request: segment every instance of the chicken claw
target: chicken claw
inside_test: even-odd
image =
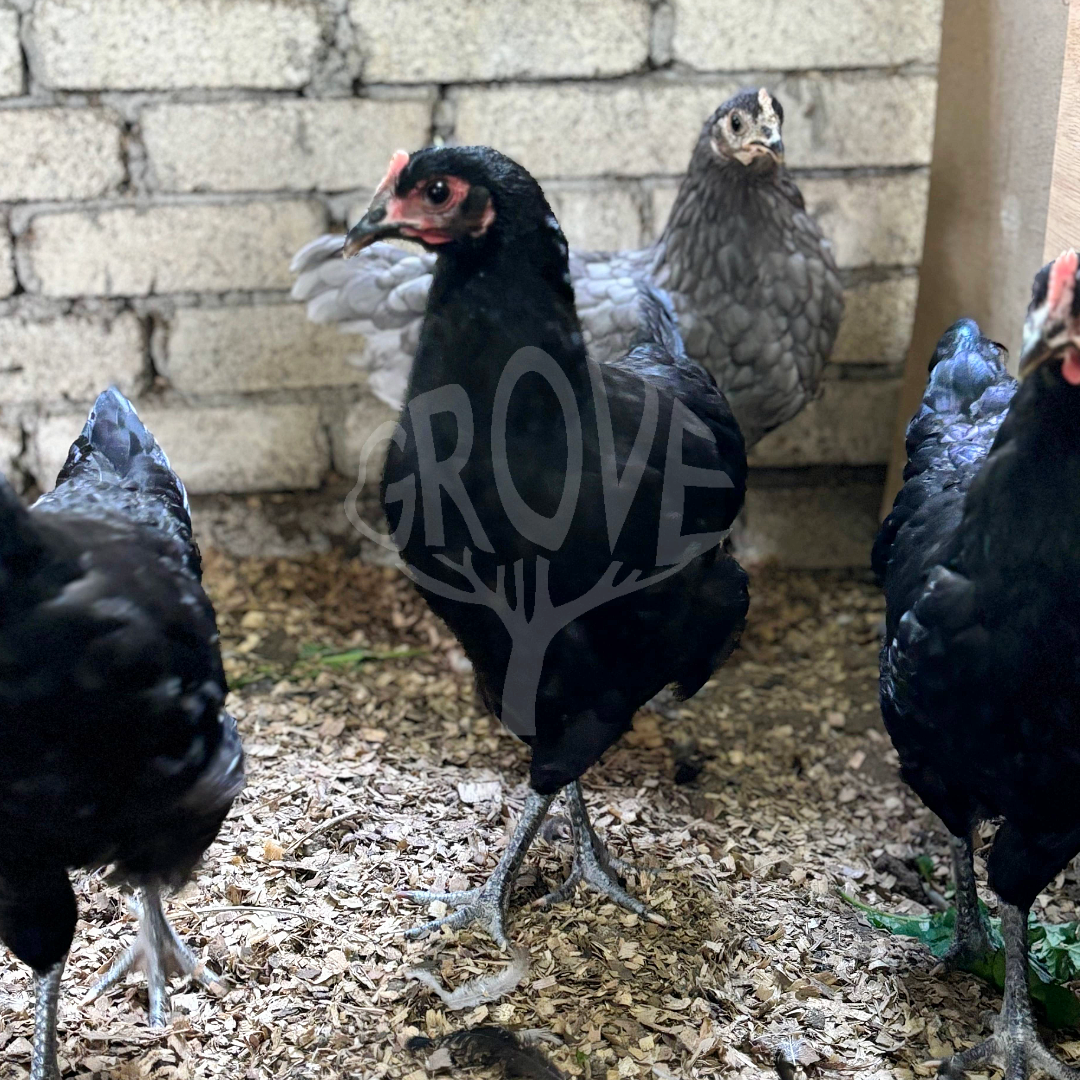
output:
[[[611,855],[593,828],[585,804],[580,781],[575,781],[564,790],[573,830],[574,854],[571,872],[562,885],[536,902],[538,906],[549,907],[572,896],[578,884],[583,883],[611,899],[621,906],[662,926],[667,926],[667,920],[629,894],[618,879],[617,874],[625,874],[635,869],[628,863]]]
[[[1059,1061],[1041,1042],[1033,1020],[1028,985],[1028,957],[1027,912],[1007,904],[1002,904],[1002,935],[1005,941],[1006,963],[1005,987],[1002,1008],[994,1023],[994,1034],[980,1043],[947,1059],[939,1068],[939,1075],[955,1080],[959,1080],[967,1071],[991,1064],[1004,1068],[1004,1080],[1024,1080],[1032,1068],[1041,1069],[1056,1080],[1080,1080],[1080,1072]]]
[[[166,1027],[168,1022],[168,1002],[167,979],[172,973],[187,976],[211,991],[220,993],[223,988],[222,980],[207,970],[205,966],[183,942],[169,923],[162,908],[160,892],[156,887],[142,887],[139,891],[139,899],[135,904],[140,922],[137,938],[96,982],[84,998],[84,1004],[93,1000],[124,977],[129,971],[141,968],[147,972],[149,1000],[149,1021],[152,1028]]]
[[[554,796],[529,792],[522,817],[499,863],[483,886],[454,892],[402,891],[397,895],[423,904],[441,902],[455,909],[445,916],[408,930],[405,935],[410,938],[419,938],[443,926],[458,930],[473,925],[482,925],[501,948],[509,950],[510,944],[505,931],[510,895],[525,856],[537,834]]]

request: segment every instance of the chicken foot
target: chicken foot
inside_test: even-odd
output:
[[[1027,911],[1004,903],[1001,910],[1006,959],[1005,987],[1002,1009],[994,1024],[994,1034],[975,1046],[951,1057],[940,1066],[939,1075],[955,1079],[961,1077],[966,1071],[992,1063],[1004,1068],[1004,1080],[1026,1080],[1030,1067],[1038,1068],[1057,1080],[1080,1080],[1080,1072],[1065,1065],[1044,1046],[1037,1033],[1032,1014],[1028,983],[1028,956]]]
[[[955,898],[957,911],[953,942],[942,958],[945,965],[951,969],[967,969],[977,960],[988,958],[992,952],[986,926],[979,906],[973,860],[973,845],[970,835],[957,837],[950,834],[949,839],[953,857],[955,885]]]
[[[56,1050],[57,1036],[57,1018],[60,984],[66,961],[65,956],[43,974],[35,973],[35,1002],[33,1040],[29,1080],[61,1080]]]
[[[443,926],[458,929],[473,925],[481,925],[501,947],[510,950],[510,944],[505,931],[510,895],[526,854],[538,832],[554,796],[544,795],[531,791],[527,798],[522,817],[500,861],[484,885],[477,888],[453,892],[403,891],[398,895],[422,904],[442,902],[454,909],[447,915],[406,931],[406,936],[413,938],[421,937]]]
[[[113,964],[106,973],[97,980],[84,999],[84,1003],[93,1000],[124,977],[131,970],[141,968],[147,972],[149,1003],[149,1021],[152,1028],[166,1027],[168,1020],[168,1001],[167,978],[174,973],[189,977],[207,989],[221,988],[221,981],[210,972],[179,937],[166,918],[161,902],[160,891],[157,887],[146,886],[139,889],[139,899],[135,904],[140,923],[136,939]]]
[[[613,900],[622,907],[661,925],[667,925],[666,920],[628,893],[618,878],[617,874],[624,874],[635,869],[627,863],[611,855],[593,828],[584,799],[580,780],[570,783],[564,790],[573,831],[574,853],[571,871],[564,883],[551,893],[537,901],[538,905],[548,907],[569,898],[581,882]]]

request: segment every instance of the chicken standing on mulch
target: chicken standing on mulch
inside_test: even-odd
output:
[[[1035,1028],[1029,989],[1028,913],[1036,897],[1080,852],[1080,801],[1076,794],[1080,680],[1074,646],[1080,635],[1077,541],[1080,536],[1080,448],[1075,419],[1080,397],[1080,259],[1071,249],[1037,273],[1025,326],[1019,383],[1006,371],[1004,349],[983,336],[974,322],[965,319],[947,330],[936,349],[921,409],[907,430],[908,478],[875,548],[875,563],[885,581],[888,621],[881,682],[883,715],[909,783],[942,820],[954,839],[958,917],[951,959],[962,962],[991,951],[977,902],[970,836],[975,825],[990,818],[1001,821],[987,859],[989,884],[1001,901],[1005,963],[1003,1004],[992,1036],[946,1062],[943,1072],[953,1078],[994,1064],[1005,1069],[1006,1080],[1023,1080],[1034,1067],[1062,1080],[1080,1077],[1046,1050]]]
[[[94,984],[94,996],[142,965],[148,974],[150,1025],[163,1028],[168,1020],[167,977],[173,969],[209,987],[215,982],[171,927],[161,907],[160,890],[183,883],[211,843],[243,782],[243,760],[236,724],[224,709],[226,683],[213,611],[201,585],[200,555],[192,534],[186,491],[160,448],[123,395],[113,389],[100,394],[52,490],[27,509],[0,477],[0,940],[34,971],[36,993],[32,1080],[59,1080],[55,1049],[57,1008],[66,958],[76,930],[77,906],[67,874],[71,868],[112,866],[114,877],[139,888],[140,931],[135,943]]]
[[[426,880],[469,885],[493,868],[526,789],[527,753],[480,708],[456,644],[399,572],[330,554],[289,560],[231,559],[208,551],[205,578],[219,615],[234,708],[248,752],[248,784],[194,883],[168,906],[171,920],[232,986],[220,1002],[189,990],[172,995],[173,1026],[161,1034],[146,1029],[143,984],[81,1008],[76,1001],[132,924],[119,893],[94,874],[77,881],[80,921],[60,1009],[60,1057],[76,1080],[239,1080],[424,1079],[423,1061],[405,1050],[407,1040],[485,1023],[548,1031],[564,1042],[545,1051],[572,1077],[761,1078],[778,1049],[799,1059],[799,1078],[933,1076],[930,1057],[943,1057],[972,1039],[996,997],[971,976],[941,974],[921,944],[871,930],[836,890],[893,910],[922,910],[905,892],[904,863],[917,852],[933,856],[938,889],[949,881],[949,850],[941,827],[901,783],[876,704],[878,627],[884,606],[868,576],[764,571],[751,583],[759,599],[743,643],[712,685],[662,719],[642,711],[631,734],[590,773],[587,792],[615,850],[657,870],[634,884],[672,924],[665,930],[609,905],[569,903],[547,912],[517,911],[514,934],[533,954],[530,975],[505,1001],[454,1013],[406,974],[431,958],[433,944],[403,941],[413,911],[394,892]],[[24,967],[0,957],[0,1072],[25,1080],[31,1007]],[[485,935],[448,935],[435,941],[434,972],[456,982],[503,968],[506,960]],[[540,896],[562,878],[570,855],[555,836],[523,878],[525,895]],[[1069,869],[1041,901],[1040,918],[1075,918],[1080,883]],[[693,785],[675,785],[671,742],[695,746],[705,766]],[[322,658],[397,650],[416,655],[349,665]],[[1080,1044],[1065,1043],[1056,1051],[1080,1059]]]
[[[735,648],[748,608],[747,575],[721,543],[744,501],[747,465],[744,443],[730,408],[709,373],[686,357],[672,311],[659,293],[642,298],[652,311],[633,350],[605,364],[589,363],[571,289],[565,239],[538,182],[516,162],[488,147],[443,147],[395,154],[368,210],[347,237],[348,257],[383,238],[413,239],[439,251],[433,284],[397,438],[390,443],[380,495],[401,557],[424,599],[456,635],[476,672],[476,686],[489,711],[531,747],[530,791],[515,833],[493,873],[479,886],[410,891],[414,901],[452,908],[412,932],[480,925],[509,949],[506,921],[515,879],[556,795],[562,793],[571,822],[575,857],[569,876],[542,901],[549,906],[573,895],[579,882],[637,914],[664,923],[619,882],[629,865],[611,857],[589,818],[580,778],[630,729],[635,712],[669,685],[682,699],[695,694]]]

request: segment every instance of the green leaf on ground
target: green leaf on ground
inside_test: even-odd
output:
[[[406,659],[425,654],[430,650],[422,648],[377,651],[361,648],[342,651],[316,643],[306,643],[301,645],[295,661],[281,665],[262,663],[241,674],[232,676],[229,681],[230,689],[237,690],[265,679],[277,681],[282,679],[295,680],[314,676],[322,669],[350,668],[366,662]]]
[[[1080,923],[1048,924],[1029,916],[1029,938],[1031,949],[1029,981],[1032,999],[1041,1006],[1047,1024],[1054,1028],[1080,1028],[1080,999],[1062,984],[1080,977]],[[913,937],[925,944],[936,958],[942,957],[952,943],[956,917],[955,907],[925,915],[898,915],[874,909],[841,891],[842,898],[865,915],[871,925],[897,935]],[[980,907],[990,930],[990,939],[995,951],[962,967],[1000,990],[1004,988],[1005,959],[999,920],[991,918],[980,900]]]

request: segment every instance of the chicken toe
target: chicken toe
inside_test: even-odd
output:
[[[1002,1008],[990,1037],[973,1047],[952,1056],[940,1066],[939,1075],[957,1080],[967,1072],[993,1063],[1004,1069],[1004,1080],[1026,1080],[1030,1070],[1036,1068],[1059,1080],[1080,1080],[1080,1071],[1068,1067],[1047,1050],[1039,1038],[1032,1014],[1028,984],[1028,957],[1027,912],[1009,904],[1002,904],[1002,935],[1005,941],[1006,961],[1005,987]]]
[[[569,875],[563,884],[537,902],[541,906],[551,906],[572,896],[578,884],[583,883],[611,899],[624,908],[661,925],[667,925],[666,920],[627,892],[618,876],[634,869],[627,863],[611,855],[593,828],[587,810],[580,781],[574,781],[565,790],[569,813],[573,829],[574,854],[572,867]]]
[[[454,909],[447,915],[406,931],[406,937],[419,938],[443,926],[455,929],[476,925],[483,927],[501,948],[509,950],[510,944],[505,931],[510,895],[525,856],[539,829],[554,797],[530,792],[520,821],[500,861],[484,885],[477,888],[454,892],[404,891],[398,895],[423,904],[442,902]]]
[[[194,954],[183,942],[169,923],[163,911],[159,889],[145,886],[139,890],[137,906],[140,924],[136,939],[96,982],[85,997],[84,1002],[93,1000],[120,980],[131,970],[142,969],[147,972],[150,1026],[154,1028],[166,1027],[169,1017],[167,981],[170,975],[177,974],[189,977],[207,989],[221,989],[222,983]]]

